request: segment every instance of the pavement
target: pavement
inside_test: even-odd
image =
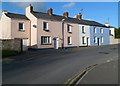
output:
[[[51,50],[46,51],[48,52],[38,51],[32,51],[25,53],[27,54],[22,54],[17,56],[9,57],[16,60],[12,60],[12,62],[6,63],[3,62],[2,69],[3,74],[2,72],[3,77],[2,82],[4,84],[65,84],[66,81],[72,77],[77,74],[85,68],[89,66],[90,65],[98,64],[106,62],[108,60],[113,60],[118,58],[118,45],[112,45],[108,46],[97,47],[81,48],[76,48],[69,50],[57,50],[59,51]],[[15,59],[17,58],[18,60]],[[28,59],[23,59],[26,58]],[[21,59],[22,57],[22,61]]]
[[[105,63],[97,66],[84,75],[84,78],[83,76],[79,82],[79,84],[118,84],[118,60],[114,60],[116,61],[108,61]]]

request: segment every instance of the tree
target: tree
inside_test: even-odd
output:
[[[115,28],[115,38],[120,38],[120,26],[119,28]]]

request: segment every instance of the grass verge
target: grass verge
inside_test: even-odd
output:
[[[2,51],[2,57],[6,57],[15,55],[19,54],[19,53],[15,51],[11,51],[5,50],[7,51]]]

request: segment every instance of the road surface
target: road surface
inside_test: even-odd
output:
[[[3,84],[64,84],[68,79],[72,77],[78,73],[83,69],[90,65],[97,64],[95,63],[99,64],[108,61],[106,60],[110,60],[117,59],[118,57],[118,45],[113,45],[109,46],[96,47],[84,48],[77,48],[73,50],[64,50],[64,52],[56,53],[52,52],[48,54],[40,55],[42,54],[38,52],[35,56],[31,54],[27,55],[30,56],[34,59],[32,59],[28,60],[9,64],[3,64]],[[17,55],[16,58],[18,57]]]

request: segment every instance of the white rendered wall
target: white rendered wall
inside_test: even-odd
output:
[[[87,46],[87,37],[89,37],[88,44],[90,47],[90,26],[86,25],[84,25],[79,24],[79,46]],[[83,35],[85,38],[85,44],[82,43],[82,39]],[[82,26],[84,26],[85,30],[85,33],[82,33]]]

